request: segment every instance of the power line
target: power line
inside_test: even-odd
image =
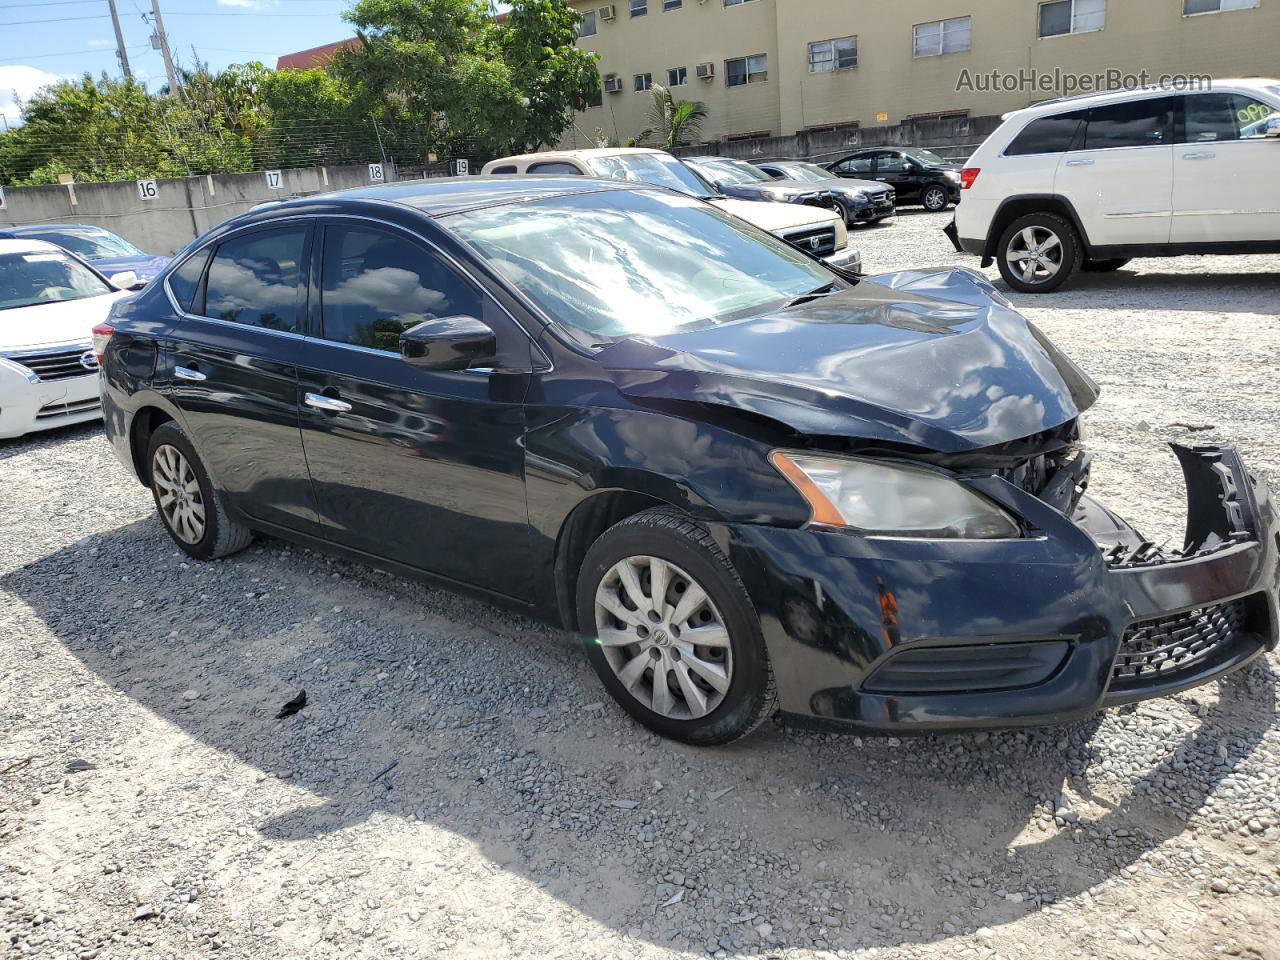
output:
[[[196,12],[192,11],[174,11],[167,15],[172,16],[215,17],[235,17],[314,18],[316,14],[306,13],[237,12],[209,11]],[[0,21],[0,27],[7,26],[42,24],[103,19],[110,19],[110,14],[89,15],[18,21]]]

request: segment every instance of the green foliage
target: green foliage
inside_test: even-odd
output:
[[[495,21],[485,0],[360,0],[345,16],[356,28],[360,47],[339,52],[333,72],[346,83],[359,110],[379,119],[393,138],[389,149],[501,152],[520,151],[553,141],[570,123],[573,110],[582,109],[600,84],[593,55],[575,48],[578,16],[561,0],[515,0],[503,23]]]
[[[653,146],[669,151],[681,146],[696,142],[701,130],[701,125],[707,114],[704,104],[699,101],[675,101],[668,88],[656,84],[651,88],[652,99],[649,109],[649,117],[654,126],[641,133],[637,139],[641,142],[651,142]]]

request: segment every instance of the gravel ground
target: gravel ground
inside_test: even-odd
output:
[[[96,426],[0,445],[0,949],[5,956],[154,958],[613,957],[1280,957],[1280,730],[1275,717],[1275,657],[1224,682],[1064,728],[904,740],[815,735],[771,725],[731,749],[697,750],[651,737],[613,706],[568,637],[480,603],[271,540],[218,564],[188,564],[161,531],[147,494],[117,466]],[[1280,487],[1280,258],[1142,260],[1117,275],[1084,277],[1058,296],[1015,300],[1105,387],[1091,415],[1095,492],[1156,534],[1177,536],[1183,512],[1180,479],[1165,440],[1236,441],[1252,465]],[[916,214],[853,235],[875,271],[957,262],[938,230],[947,217]],[[303,687],[309,706],[285,721],[274,713]]]

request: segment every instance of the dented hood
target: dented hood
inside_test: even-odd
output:
[[[623,339],[604,349],[597,357],[626,396],[720,405],[768,417],[804,434],[898,442],[946,453],[979,449],[1026,437],[1065,423],[1093,404],[1099,392],[1095,384],[1026,320],[981,275],[969,270],[912,271],[871,277],[842,292],[760,316],[660,337]]]

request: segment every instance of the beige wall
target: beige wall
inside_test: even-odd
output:
[[[601,73],[617,72],[627,87],[579,117],[576,132],[579,146],[599,128],[624,140],[646,127],[647,95],[631,92],[632,74],[647,70],[664,83],[667,66],[688,66],[690,85],[673,91],[678,98],[704,100],[710,115],[703,132],[707,140],[758,130],[785,136],[807,127],[854,121],[873,127],[881,111],[895,124],[911,115],[966,109],[973,116],[999,114],[1056,95],[1052,92],[956,90],[963,69],[976,75],[1023,69],[1099,73],[1112,69],[1150,74],[1201,73],[1217,76],[1280,76],[1280,0],[1261,0],[1257,9],[1183,17],[1183,0],[1108,0],[1104,31],[1040,39],[1037,34],[1039,0],[758,0],[726,8],[721,0],[685,0],[682,9],[664,14],[660,0],[650,0],[650,15],[631,20],[624,0],[614,22],[597,22],[597,36],[580,40],[581,47],[599,52]],[[968,52],[915,59],[912,54],[912,24],[960,16],[972,17],[972,47]],[[807,43],[850,35],[858,36],[859,64],[855,69],[822,74],[808,73]],[[769,54],[769,82],[728,89],[724,82],[724,58],[762,52]],[[695,63],[714,61],[717,75],[710,83],[693,79]],[[573,2],[577,9],[594,9],[600,3]]]

